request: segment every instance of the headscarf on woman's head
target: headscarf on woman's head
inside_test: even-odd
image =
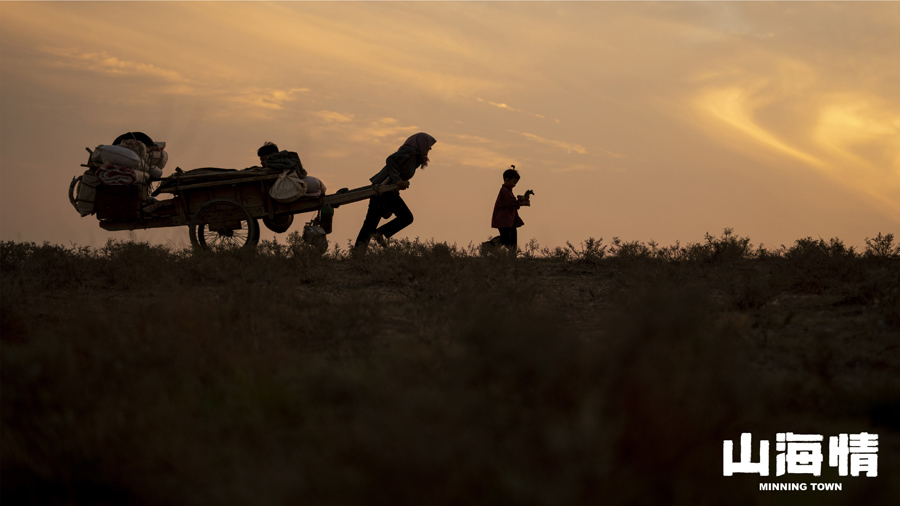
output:
[[[423,168],[427,166],[429,161],[427,156],[426,149],[432,146],[437,142],[431,135],[421,132],[411,136],[405,141],[401,147],[408,145],[415,147],[419,156],[420,166]]]

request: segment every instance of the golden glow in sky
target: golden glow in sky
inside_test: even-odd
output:
[[[363,186],[408,135],[423,130],[437,138],[428,168],[416,176],[404,197],[417,219],[402,235],[466,245],[490,238],[490,213],[505,168],[514,163],[524,176],[517,189],[534,189],[533,206],[522,211],[521,243],[532,237],[548,247],[593,237],[690,242],[729,227],[771,247],[803,237],[838,237],[857,247],[879,232],[900,234],[900,10],[900,3],[567,2],[0,2],[0,239],[102,245],[108,237],[128,237],[100,230],[94,217],[80,218],[62,192],[86,160],[85,148],[108,143],[121,133],[139,130],[168,143],[169,164],[166,169],[208,167],[244,168],[258,163],[255,151],[265,140],[299,153],[306,169],[333,189]],[[360,228],[366,205],[361,203],[340,208],[331,239],[344,246]],[[134,237],[155,242],[187,243],[184,228],[136,232]]]

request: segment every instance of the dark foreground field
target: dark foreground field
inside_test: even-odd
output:
[[[848,250],[841,242],[806,239],[776,251],[750,249],[749,240],[727,233],[698,244],[661,248],[653,244],[587,241],[569,249],[543,250],[532,244],[519,259],[430,243],[405,242],[355,258],[335,250],[321,258],[292,235],[285,244],[264,243],[256,253],[175,251],[139,243],[113,242],[98,250],[6,242],[2,247],[2,406],[0,482],[3,504],[258,504],[262,505],[679,504],[891,504],[900,494],[900,251],[889,236],[872,239],[864,252]],[[862,432],[879,434],[879,477],[841,477],[828,463],[828,436]],[[823,434],[823,475],[775,475],[775,433]],[[738,441],[743,431],[771,441],[770,476],[722,476],[722,440]],[[760,482],[841,483],[841,492],[760,492]]]

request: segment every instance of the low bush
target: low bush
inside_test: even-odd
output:
[[[771,496],[758,493],[759,476],[722,477],[722,442],[751,430],[756,440],[789,430],[799,433],[878,432],[882,449],[900,445],[896,412],[900,359],[894,351],[900,327],[900,258],[879,253],[858,254],[836,241],[806,240],[770,253],[728,232],[699,245],[660,247],[654,243],[592,240],[550,251],[532,243],[530,257],[492,254],[432,241],[400,241],[356,255],[336,247],[323,254],[292,233],[285,242],[265,241],[254,252],[174,250],[141,243],[112,242],[99,249],[7,242],[0,244],[0,467],[3,501],[12,504],[598,504],[765,504]],[[900,465],[896,454],[881,451],[879,478],[838,478],[834,469],[824,465],[822,480],[847,483],[843,492],[826,497],[831,504],[889,503]],[[818,502],[821,492],[791,492],[792,500]]]

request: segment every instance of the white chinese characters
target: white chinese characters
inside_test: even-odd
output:
[[[724,476],[731,476],[735,473],[757,473],[763,476],[768,476],[769,472],[768,453],[769,455],[769,441],[764,440],[760,442],[760,461],[756,463],[751,462],[751,451],[752,449],[750,433],[742,433],[741,440],[740,462],[736,463],[733,462],[733,441],[729,440],[724,440],[723,451],[723,472]]]
[[[776,451],[783,452],[776,455],[776,476],[783,476],[786,471],[791,474],[811,474],[815,476],[821,476],[821,470],[823,458],[821,444],[823,440],[823,435],[802,435],[789,433],[777,433],[776,438]]]
[[[859,475],[860,471],[865,471],[867,477],[877,477],[877,467],[878,435],[864,433],[834,436],[829,438],[829,466],[838,468],[839,476],[847,476],[849,454],[850,474],[855,477]]]
[[[877,469],[878,435],[864,432],[857,434],[841,434],[829,438],[828,463],[829,467],[837,467],[840,477],[850,475],[856,477],[862,472],[868,477],[877,477]],[[782,476],[786,474],[810,474],[814,476],[821,476],[824,458],[822,450],[823,436],[818,434],[796,434],[788,432],[776,434],[776,476]],[[734,442],[726,439],[723,444],[723,476],[731,476],[736,473],[752,473],[764,476],[769,476],[769,440],[759,441],[759,462],[752,462],[752,437],[750,433],[742,433],[740,441],[740,461],[734,462]]]

